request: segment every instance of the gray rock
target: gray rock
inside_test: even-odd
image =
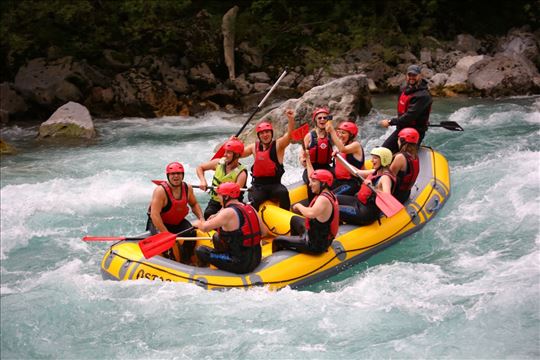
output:
[[[271,85],[267,83],[257,82],[253,84],[253,90],[256,92],[264,92],[268,90],[271,86]]]
[[[460,59],[457,63],[455,67],[451,70],[450,75],[445,83],[445,87],[450,89],[454,91],[466,91],[469,87],[468,83],[469,73],[470,68],[476,63],[486,58],[486,56],[482,55],[475,56],[466,56]]]
[[[253,85],[246,80],[244,74],[239,75],[241,76],[236,77],[233,81],[234,86],[238,92],[242,95],[246,95],[250,93],[253,89]]]
[[[192,68],[189,71],[188,78],[193,81],[199,83],[205,84],[211,86],[215,85],[217,82],[215,77],[209,67],[206,63],[202,63]]]
[[[247,75],[247,79],[252,82],[255,83],[268,83],[270,82],[270,78],[268,74],[265,72],[255,72]]]
[[[533,93],[538,91],[537,81],[540,76],[536,67],[533,63],[524,57],[519,55],[511,56],[505,53],[499,53],[492,57],[487,57],[471,66],[469,73],[469,82],[474,89],[480,91],[482,95],[495,96],[505,96],[509,95]]]
[[[461,34],[456,36],[455,43],[455,49],[460,51],[464,53],[470,53],[468,52],[477,53],[481,46],[481,42],[475,38],[471,35],[467,34]]]
[[[0,110],[4,111],[8,115],[3,120],[9,119],[9,115],[12,114],[22,113],[28,110],[27,105],[22,97],[6,82],[0,84]],[[8,121],[1,121],[5,123]]]
[[[430,87],[436,88],[434,87],[441,87],[445,85],[447,80],[448,80],[448,75],[445,73],[438,73],[434,75],[429,79]]]
[[[499,50],[509,55],[521,55],[534,62],[540,65],[539,39],[532,33],[516,29],[510,30],[507,36],[500,39],[498,46]]]
[[[58,137],[84,138],[88,139],[92,138],[96,135],[93,122],[88,109],[82,105],[74,102],[69,102],[56,110],[49,119],[40,125],[39,132],[39,138]]]
[[[354,119],[360,115],[366,115],[372,109],[371,98],[368,86],[368,78],[364,75],[352,75],[343,77],[324,85],[314,87],[303,94],[301,98],[287,100],[278,107],[272,110],[261,117],[267,119],[273,123],[279,133],[283,133],[286,127],[287,121],[285,114],[286,109],[291,108],[295,110],[297,126],[300,126],[307,121],[311,125],[311,114],[315,107],[328,106],[337,123],[346,119]],[[247,134],[248,139],[254,138],[254,134],[253,130]]]
[[[430,65],[432,61],[432,54],[431,50],[425,48],[421,48],[423,49],[420,52],[420,62],[427,65]]]

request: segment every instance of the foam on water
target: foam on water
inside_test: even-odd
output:
[[[197,184],[194,167],[212,157],[215,145],[236,130],[243,121],[221,119],[224,114],[210,114],[202,119],[170,117],[159,119],[129,119],[95,122],[101,138],[92,146],[76,148],[31,145],[31,130],[8,127],[1,134],[26,150],[21,154],[2,162],[1,214],[1,341],[3,358],[272,358],[539,358],[540,230],[538,215],[540,207],[539,131],[540,99],[512,99],[504,101],[473,103],[439,100],[445,111],[433,107],[433,123],[448,119],[460,123],[466,130],[463,134],[436,128],[429,131],[425,141],[447,156],[452,170],[452,196],[437,217],[417,233],[337,276],[301,291],[287,288],[275,293],[262,289],[209,292],[194,285],[145,281],[127,282],[102,281],[98,268],[107,244],[81,242],[83,235],[129,235],[143,230],[146,208],[154,187],[149,180],[164,178],[163,170],[167,162],[180,159],[186,168],[186,182]],[[361,128],[361,139],[366,151],[381,143],[392,130],[377,128],[376,121],[386,115],[373,112]],[[298,166],[299,145],[293,145],[286,151],[284,184],[299,181],[303,168]],[[209,197],[198,190],[196,195],[203,206]]]

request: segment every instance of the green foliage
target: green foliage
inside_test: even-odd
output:
[[[235,5],[239,6],[236,28],[236,42],[246,41],[262,50],[266,62],[283,65],[306,65],[310,68],[321,66],[331,58],[342,55],[350,49],[376,44],[389,48],[382,54],[386,62],[397,62],[394,45],[419,50],[425,36],[430,35],[442,40],[450,40],[460,33],[469,33],[476,36],[488,34],[499,35],[505,33],[509,28],[528,24],[533,30],[538,29],[540,18],[540,0],[514,0],[510,2],[497,2],[482,0],[466,3],[447,0],[342,0],[324,1],[302,0],[238,0],[234,1],[148,0],[0,0],[0,50],[3,56],[0,62],[2,81],[13,77],[15,72],[27,59],[46,55],[48,47],[55,46],[64,54],[93,61],[101,58],[103,49],[112,49],[128,56],[143,55],[149,52],[186,56],[194,62],[204,61],[215,68],[222,65],[221,21],[225,12]]]

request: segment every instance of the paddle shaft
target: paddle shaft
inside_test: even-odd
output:
[[[248,191],[251,189],[249,188],[240,188],[240,191]],[[212,189],[216,188],[216,187],[212,185],[208,185],[207,187],[208,189]],[[194,188],[196,188],[200,189],[201,186],[199,185],[190,185]]]
[[[377,191],[375,187],[370,183],[366,183],[362,177],[340,154],[336,154],[336,156],[341,163],[347,168],[347,170],[359,178],[376,196],[375,203],[380,210],[388,217],[391,217],[401,211],[404,206],[391,194]]]
[[[286,68],[265,96],[257,106],[243,125],[238,131],[235,136],[238,137],[242,132],[258,111],[259,111],[270,95],[275,89],[284,77],[286,76],[287,72],[287,68]]]
[[[189,241],[206,240],[212,240],[212,237],[177,237],[176,240]]]

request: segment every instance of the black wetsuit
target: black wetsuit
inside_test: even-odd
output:
[[[399,152],[398,143],[397,145],[399,131],[408,127],[415,128],[420,134],[418,145],[422,142],[428,127],[430,113],[432,102],[432,98],[428,88],[426,79],[422,79],[418,86],[412,87],[407,84],[403,89],[397,101],[402,101],[402,97],[411,97],[403,113],[398,113],[398,117],[390,119],[390,125],[395,125],[396,127],[395,131],[386,139],[382,146],[388,148],[394,153]]]

